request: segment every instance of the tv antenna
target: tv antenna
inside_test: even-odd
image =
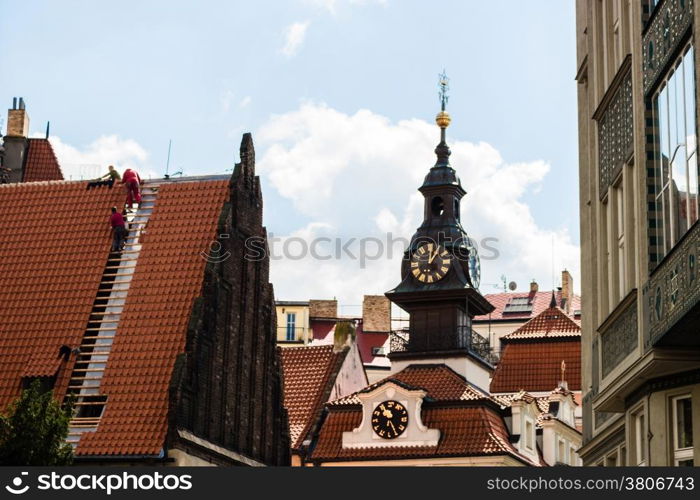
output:
[[[170,177],[169,172],[169,166],[171,153],[172,139],[169,139],[169,143],[167,156],[166,167],[165,179],[167,179]]]

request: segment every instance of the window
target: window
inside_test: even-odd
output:
[[[296,329],[295,325],[296,321],[296,313],[287,313],[286,337],[286,341],[296,341]]]
[[[622,180],[619,185],[613,189],[615,216],[615,229],[616,253],[615,257],[618,276],[617,289],[618,293],[617,300],[619,301],[624,298],[626,291],[626,269],[625,246],[625,240],[624,236],[625,230],[625,203],[623,185]]]
[[[647,450],[646,427],[646,421],[643,408],[632,415],[632,427],[634,443],[634,464],[638,466],[647,466]]]
[[[572,445],[569,449],[569,465],[573,466],[577,465],[577,459],[576,450]]]
[[[566,444],[564,440],[559,439],[558,441],[557,454],[557,463],[564,464],[568,463],[566,455]]]
[[[654,125],[656,129],[655,138],[655,165],[654,170],[656,205],[656,223],[658,227],[659,260],[666,255],[695,222],[698,218],[698,179],[696,111],[694,72],[694,50],[691,42],[677,61],[653,98]]]
[[[445,209],[445,205],[443,199],[438,196],[432,199],[431,206],[431,212],[434,217],[438,217],[443,215]]]
[[[674,457],[674,465],[679,466],[694,466],[693,453],[692,405],[692,401],[690,396],[686,396],[676,397],[671,400],[672,404],[673,445]]]
[[[525,447],[529,450],[534,450],[534,426],[531,420],[526,418],[524,427],[525,431]]]

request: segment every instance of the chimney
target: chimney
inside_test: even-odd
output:
[[[565,269],[562,273],[562,285],[561,289],[562,295],[562,307],[569,315],[571,312],[571,305],[573,298],[573,279],[570,273]]]
[[[13,183],[22,181],[23,173],[23,168],[28,147],[29,118],[25,108],[25,104],[23,98],[15,98],[13,100],[12,108],[8,110],[7,134],[4,138],[4,154],[3,167],[9,170],[8,174],[9,182]]]
[[[539,287],[537,282],[533,279],[533,280],[530,285],[530,291],[531,293],[535,293],[538,292]]]
[[[334,345],[333,349],[335,353],[342,350],[347,346],[352,345],[355,337],[355,328],[354,321],[346,320],[336,322],[334,334]]]
[[[334,300],[309,300],[309,314],[310,318],[323,319],[333,319],[338,317],[337,308],[337,300],[333,299]]]
[[[365,295],[363,299],[362,317],[363,319],[362,332],[368,332],[389,333],[391,330],[391,303],[388,298],[383,295]]]

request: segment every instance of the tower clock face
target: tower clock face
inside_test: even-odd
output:
[[[477,247],[470,238],[469,251],[469,272],[473,287],[478,289],[480,284],[480,262]]]
[[[376,406],[372,414],[372,430],[380,437],[386,439],[394,439],[400,436],[406,429],[408,425],[408,411],[404,405],[394,400],[389,400],[383,402]]]
[[[414,252],[411,258],[411,272],[415,278],[424,283],[432,283],[440,280],[446,275],[450,268],[451,256],[443,247],[431,242],[422,245]]]

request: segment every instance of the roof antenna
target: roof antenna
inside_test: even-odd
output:
[[[50,125],[50,121],[47,121],[46,132],[46,137],[44,137],[48,140],[49,139]]]
[[[165,179],[169,179],[170,178],[169,171],[169,164],[170,160],[171,152],[172,139],[169,139],[169,143],[168,150],[166,165],[166,172],[164,177]]]

